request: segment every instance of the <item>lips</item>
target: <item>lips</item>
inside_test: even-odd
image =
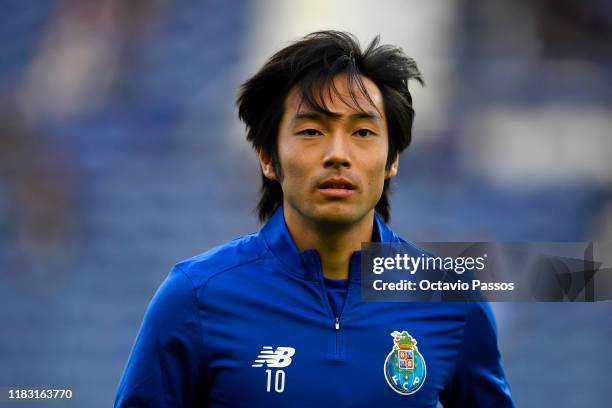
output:
[[[355,186],[350,182],[343,178],[332,178],[324,181],[317,187],[320,189],[337,189],[354,190]]]
[[[318,190],[322,195],[333,198],[343,198],[347,197],[351,195],[355,192],[356,188],[351,182],[344,178],[331,178],[325,180],[318,185]]]

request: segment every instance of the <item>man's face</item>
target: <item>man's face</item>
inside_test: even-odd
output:
[[[369,79],[361,77],[375,108],[358,89],[353,89],[358,103],[366,112],[346,105],[337,95],[330,96],[328,92],[324,92],[325,103],[331,114],[316,112],[303,101],[300,93],[295,86],[287,96],[284,113],[279,124],[277,148],[283,178],[279,180],[269,159],[265,154],[259,154],[266,177],[280,181],[283,190],[285,211],[290,212],[304,221],[321,225],[345,225],[357,223],[373,211],[382,194],[385,179],[394,176],[397,171],[397,156],[390,167],[386,169],[388,149],[388,133],[382,95],[377,86]],[[350,101],[346,74],[334,77],[334,85],[345,101]]]

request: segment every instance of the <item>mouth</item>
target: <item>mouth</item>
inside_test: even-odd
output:
[[[322,194],[326,196],[331,197],[341,198],[349,196],[354,193],[356,189],[355,185],[346,179],[342,178],[331,178],[324,181],[318,185],[318,191]]]

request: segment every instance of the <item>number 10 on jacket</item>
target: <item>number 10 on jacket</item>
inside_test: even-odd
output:
[[[283,393],[285,386],[285,372],[282,370],[276,370],[266,369],[267,379],[267,392],[272,392],[272,382],[274,382],[274,391],[278,393]]]

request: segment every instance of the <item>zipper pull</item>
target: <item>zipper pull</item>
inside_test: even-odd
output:
[[[340,321],[339,317],[336,317],[335,320],[335,327],[336,331],[339,331],[340,327]]]

